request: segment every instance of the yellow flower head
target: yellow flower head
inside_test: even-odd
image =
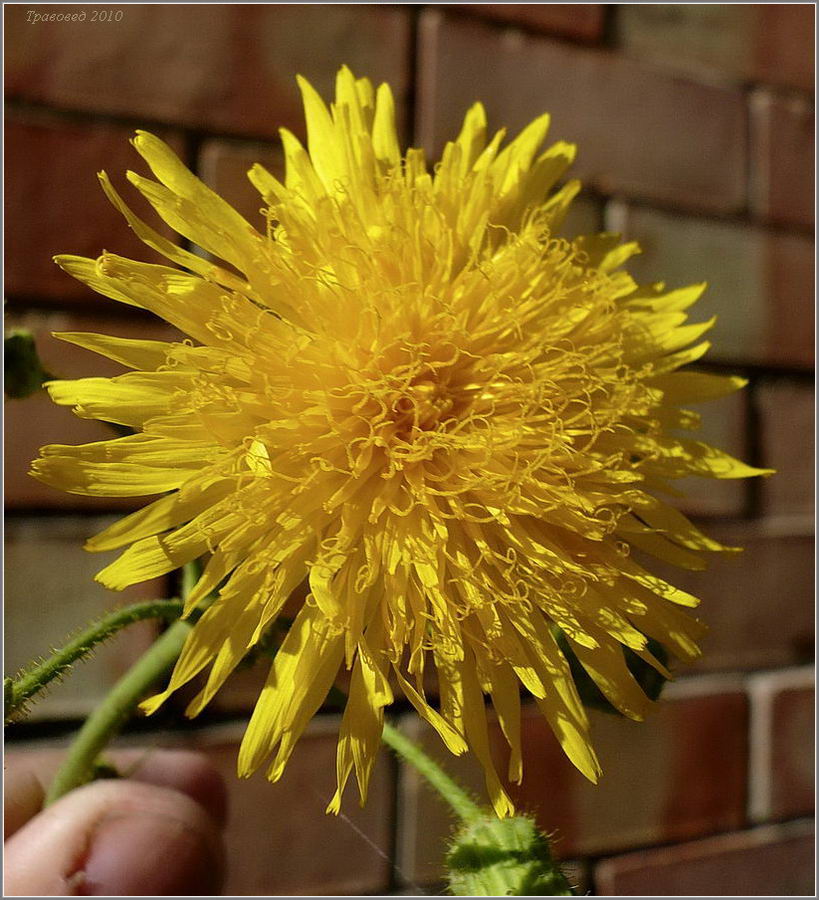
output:
[[[631,718],[642,719],[648,701],[625,665],[624,646],[668,676],[646,646],[650,636],[683,660],[695,657],[702,626],[681,609],[698,601],[650,573],[631,557],[632,548],[689,568],[702,567],[700,551],[723,550],[659,497],[682,475],[733,478],[761,473],[703,443],[677,436],[698,421],[681,403],[715,397],[742,387],[742,379],[679,371],[708,348],[700,339],[712,323],[685,324],[703,284],[666,292],[661,285],[637,285],[620,266],[638,249],[609,234],[560,239],[558,229],[579,184],[572,181],[550,194],[574,156],[574,146],[560,142],[539,153],[549,120],[542,115],[503,148],[504,131],[488,139],[484,109],[477,103],[431,173],[420,150],[399,151],[392,94],[342,68],[330,110],[302,78],[308,149],[284,130],[285,183],[257,165],[248,174],[266,204],[266,228],[258,231],[185,168],[163,141],[140,131],[133,143],[158,180],[127,174],[165,222],[230,268],[177,248],[130,212],[103,172],[102,187],[140,237],[179,268],[139,263],[106,252],[97,260],[62,255],[57,263],[103,295],[157,313],[193,339],[178,344],[73,333],[58,335],[135,370],[119,376],[50,382],[50,397],[82,416],[131,426],[136,434],[77,447],[51,444],[34,464],[35,477],[69,492],[108,496],[164,495],[88,541],[89,550],[128,547],[97,579],[116,591],[206,556],[203,574],[187,600],[188,613],[218,587],[218,596],[196,623],[165,691],[145,704],[149,711],[208,666],[210,676],[187,712],[198,714],[294,594],[305,598],[273,662],[239,753],[239,773],[247,776],[272,756],[268,777],[275,781],[343,666],[352,673],[336,758],[339,788],[329,808],[335,811],[353,767],[364,798],[387,707],[399,690],[456,755],[470,748],[480,760],[497,814],[512,811],[490,757],[484,694],[489,694],[511,749],[509,776],[520,780],[520,685],[532,694],[570,759],[593,782],[601,771],[589,739],[587,717],[556,635],[561,630],[574,654],[614,706]],[[430,669],[437,676],[440,703],[427,700]]]

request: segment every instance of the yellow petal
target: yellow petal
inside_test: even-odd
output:
[[[176,391],[191,386],[191,373],[184,374],[168,372],[145,374],[138,371],[113,378],[87,378],[72,380],[45,382],[45,386],[52,400],[59,405],[73,406],[75,414],[83,418],[93,418],[139,428],[148,419],[160,415],[168,409],[170,398]]]
[[[170,260],[199,275],[203,278],[236,290],[247,291],[248,285],[231,273],[201,257],[177,246],[154,230],[133,213],[114,188],[105,172],[100,172],[98,176],[104,191],[112,204],[124,217],[134,232],[145,244]]]
[[[301,76],[296,76],[304,106],[309,151],[312,164],[327,191],[333,193],[348,173],[343,154],[336,139],[335,125],[324,102],[309,82]]]
[[[426,702],[425,698],[410,684],[397,667],[393,667],[394,674],[405,695],[421,717],[427,721],[437,732],[449,750],[456,755],[460,755],[467,750],[467,745],[462,736],[458,734],[450,724]]]
[[[607,637],[602,632],[596,632],[599,647],[593,651],[573,641],[569,641],[578,659],[606,697],[621,713],[634,720],[642,721],[651,703],[626,665],[622,648],[617,642]]]
[[[377,159],[386,165],[387,171],[399,165],[401,157],[395,120],[395,110],[392,92],[387,84],[380,84],[376,94],[376,102],[372,136],[374,151]]]
[[[482,694],[475,668],[475,658],[471,651],[466,654],[460,666],[463,686],[465,733],[471,749],[475,754],[483,769],[488,793],[495,812],[501,819],[515,814],[514,806],[501,784],[491,756],[485,708]]]
[[[521,712],[519,686],[513,670],[509,666],[502,664],[488,668],[491,682],[492,701],[500,724],[511,751],[508,767],[508,780],[519,784],[522,780],[523,770],[521,739]]]
[[[163,341],[120,338],[92,333],[70,332],[53,332],[52,336],[58,339],[97,353],[133,369],[155,370],[166,363],[168,354],[173,345]]]
[[[240,777],[248,777],[278,747],[278,753],[268,772],[268,779],[276,780],[281,776],[285,764],[304,728],[324,699],[338,671],[343,655],[343,635],[329,632],[317,607],[304,606],[296,617],[272,664],[270,674],[252,715],[239,752],[238,769]]]
[[[699,372],[674,372],[653,378],[651,384],[664,392],[664,399],[673,404],[696,403],[716,399],[733,393],[747,385],[747,379],[735,376],[728,376]]]

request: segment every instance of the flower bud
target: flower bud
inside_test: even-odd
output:
[[[4,342],[4,392],[8,398],[21,399],[34,393],[41,388],[43,382],[51,377],[43,368],[36,349],[34,338],[30,331],[21,329],[13,331],[6,336]]]
[[[552,856],[548,840],[537,828],[533,819],[523,816],[500,819],[487,810],[487,814],[464,823],[457,833],[447,856],[447,867],[450,890],[453,895],[460,896],[556,895],[569,896],[573,894],[571,887]]]

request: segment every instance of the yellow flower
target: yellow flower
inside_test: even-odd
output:
[[[32,470],[36,478],[69,492],[107,496],[165,495],[88,541],[90,551],[128,547],[97,579],[116,591],[206,556],[208,564],[187,602],[188,613],[218,587],[218,597],[193,628],[166,691],[144,704],[149,711],[208,666],[208,681],[187,711],[197,715],[306,579],[298,613],[278,652],[240,748],[239,773],[247,776],[273,755],[268,777],[275,781],[342,667],[351,670],[349,696],[341,727],[333,812],[354,767],[363,800],[379,743],[385,709],[399,689],[455,755],[471,748],[483,766],[492,803],[500,816],[513,811],[490,757],[484,694],[489,694],[511,749],[509,777],[520,780],[520,684],[532,694],[572,762],[593,782],[601,772],[588,735],[588,719],[554,634],[559,627],[576,656],[614,706],[633,719],[643,718],[648,701],[625,666],[624,646],[669,676],[646,648],[648,635],[685,660],[695,656],[702,625],[682,610],[698,600],[646,571],[630,554],[632,548],[688,568],[702,568],[700,551],[723,550],[662,499],[679,476],[738,478],[761,472],[679,432],[697,426],[697,415],[679,406],[740,389],[742,379],[677,370],[704,355],[709,323],[685,324],[704,284],[666,292],[661,284],[637,285],[621,267],[638,248],[608,234],[563,240],[557,230],[579,186],[574,180],[550,194],[575,154],[563,141],[539,153],[549,119],[542,115],[503,148],[504,131],[488,139],[484,109],[477,103],[431,173],[420,150],[399,151],[391,91],[341,69],[330,110],[302,78],[308,150],[285,130],[286,178],[283,184],[257,164],[248,174],[266,204],[266,227],[260,232],[189,172],[161,140],[140,131],[133,143],[159,180],[127,175],[164,221],[229,268],[172,245],[133,214],[102,172],[102,187],[142,240],[181,268],[139,263],[105,252],[98,260],[58,256],[61,267],[107,297],[153,311],[192,338],[178,344],[73,333],[58,336],[135,370],[119,376],[50,382],[51,398],[82,416],[131,426],[136,434],[82,446],[47,445]],[[426,697],[424,673],[436,672],[441,702],[434,707]]]

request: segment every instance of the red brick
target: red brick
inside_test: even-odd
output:
[[[784,225],[798,225],[810,227],[814,224],[814,200],[815,126],[813,105],[801,96],[782,96],[766,90],[758,90],[751,95],[751,201],[754,214],[762,220]]]
[[[117,746],[180,747],[203,752],[220,771],[228,788],[229,816],[225,835],[228,865],[224,896],[346,895],[377,894],[387,890],[391,868],[391,770],[387,758],[379,759],[373,774],[367,806],[360,810],[354,785],[347,792],[342,816],[325,815],[325,808],[335,789],[335,750],[339,718],[333,716],[314,719],[297,746],[280,783],[269,784],[261,771],[247,781],[236,777],[236,761],[244,725],[225,725],[187,733],[164,732],[130,736],[119,740]],[[13,751],[39,757],[39,765],[49,765],[40,742]]]
[[[793,825],[766,827],[679,845],[634,853],[603,861],[597,865],[595,872],[595,893],[605,896],[721,896],[726,895],[755,896],[768,895],[785,896],[813,894],[813,826],[809,823],[794,823]]]
[[[810,687],[795,687],[791,689],[784,689],[774,698],[772,747],[772,815],[776,818],[787,818],[802,814],[812,814],[815,806],[815,691],[812,683]]]
[[[315,720],[295,751],[281,782],[275,786],[266,782],[261,771],[249,780],[237,780],[235,772],[239,741],[243,730],[230,729],[222,740],[196,743],[222,771],[228,784],[232,815],[227,834],[228,858],[232,860],[225,895],[346,894],[378,893],[386,888],[390,873],[390,824],[391,798],[389,761],[382,757],[376,764],[367,805],[363,810],[359,808],[354,785],[349,787],[342,816],[325,815],[325,809],[335,789],[335,759],[339,717],[326,717]]]
[[[787,367],[812,368],[814,364],[815,290],[815,243],[812,238],[784,233],[775,233],[768,238],[765,255],[767,295],[767,330],[769,337],[765,356],[771,363]]]
[[[473,14],[501,22],[588,41],[596,41],[602,38],[604,14],[604,7],[600,4],[572,4],[542,3],[520,4],[503,3],[499,4],[461,4],[452,11],[467,10]]]
[[[764,481],[762,493],[764,513],[769,516],[813,516],[815,479],[813,438],[815,418],[815,400],[813,388],[809,385],[784,381],[771,381],[761,387],[758,396],[762,453],[765,464],[778,470],[776,475]]]
[[[220,140],[209,140],[204,143],[201,149],[199,161],[199,175],[208,185],[230,203],[260,231],[264,232],[265,222],[260,212],[264,205],[259,193],[248,180],[247,173],[254,163],[260,163],[277,177],[281,177],[284,169],[283,155],[279,145]]]
[[[61,646],[64,640],[107,611],[145,599],[167,596],[166,579],[157,579],[116,594],[93,581],[93,575],[116,557],[117,553],[91,554],[81,548],[85,540],[108,525],[113,519],[71,517],[33,518],[7,519],[5,530],[5,590],[4,595],[6,638],[5,674],[12,675],[29,663],[47,656],[52,648]],[[83,717],[107,694],[116,679],[148,648],[154,633],[153,623],[131,625],[113,639],[100,646],[87,662],[77,664],[61,683],[52,686],[43,699],[32,704],[31,718],[35,720]]]
[[[280,125],[303,131],[301,105],[295,81],[297,72],[309,78],[322,93],[331,90],[337,67],[346,62],[357,74],[391,82],[401,109],[408,86],[409,10],[398,7],[314,6],[227,4],[207,8],[190,4],[136,6],[125,10],[120,23],[26,23],[26,9],[10,9],[6,17],[6,89],[8,96],[72,109],[126,116],[250,136],[273,136]],[[84,7],[53,7],[66,12]]]
[[[735,680],[710,678],[693,680],[672,686],[644,724],[593,712],[592,735],[605,773],[597,786],[588,783],[567,760],[547,724],[536,710],[528,707],[523,720],[524,779],[521,786],[509,788],[520,808],[536,814],[540,828],[555,834],[554,850],[558,856],[593,855],[661,841],[681,840],[743,825],[747,758],[747,701]],[[404,768],[400,780],[399,869],[416,882],[434,881],[442,872],[442,846],[451,833],[451,814],[413,771]],[[456,779],[486,803],[482,775],[472,755],[454,758],[441,746],[440,740],[410,717],[409,728]],[[497,726],[490,728],[499,761],[506,758]]]
[[[31,113],[8,112],[6,123],[6,179],[5,214],[10,225],[6,233],[6,291],[10,298],[43,298],[62,305],[85,303],[92,295],[89,289],[61,271],[51,259],[57,252],[96,257],[103,249],[149,261],[159,261],[156,254],[143,245],[132,233],[122,216],[106,199],[95,174],[105,168],[131,205],[167,236],[173,236],[142,199],[121,177],[126,169],[147,170],[129,143],[133,129],[105,124],[80,123],[72,120]],[[172,133],[159,133],[180,152],[182,147]]]
[[[508,126],[514,133],[545,110],[553,115],[552,137],[578,142],[578,161],[572,172],[604,192],[615,192],[700,209],[728,211],[739,210],[745,201],[747,113],[742,92],[679,80],[657,69],[608,53],[492,28],[430,10],[421,16],[417,124],[421,141],[428,150],[439,153],[444,141],[455,136],[468,106],[478,99],[484,101],[493,127]]]
[[[750,811],[755,822],[813,814],[815,801],[815,675],[812,665],[802,668],[762,674],[754,677],[750,685],[752,720],[751,782]]]
[[[755,4],[757,17],[754,52],[751,72],[752,76],[762,81],[792,86],[813,92],[815,83],[815,7],[810,3]]]
[[[616,8],[615,19],[618,44],[626,54],[700,78],[719,78],[738,81],[743,79],[750,67],[753,48],[754,13],[744,6],[729,4],[624,4]]]
[[[747,362],[801,368],[813,366],[813,330],[814,308],[813,279],[814,258],[813,243],[808,237],[737,224],[696,218],[612,202],[607,211],[607,226],[641,243],[642,254],[629,263],[628,269],[640,281],[664,281],[673,287],[705,280],[710,287],[692,311],[692,321],[702,321],[716,313],[718,321],[707,337],[713,344],[707,360],[737,363]]]
[[[76,444],[109,439],[116,435],[105,423],[76,417],[68,408],[55,405],[43,391],[22,400],[5,401],[4,483],[6,507],[67,510],[82,509],[129,509],[147,502],[140,499],[95,498],[65,493],[38,482],[27,474],[32,460],[36,458],[40,447],[50,443]],[[120,336],[173,340],[178,339],[179,333],[168,325],[146,317],[138,319],[112,318],[74,313],[30,313],[7,316],[6,328],[27,327],[34,333],[38,352],[46,369],[57,377],[111,376],[126,371],[123,367],[98,355],[51,337],[51,331],[92,331]],[[91,297],[97,297],[101,306],[115,306],[115,302],[97,296],[86,288]]]
[[[811,4],[626,4],[615,7],[617,40],[625,52],[638,58],[703,79],[719,79],[737,82],[752,80],[792,86],[809,90],[813,90],[814,22]]]
[[[710,628],[701,642],[703,654],[694,667],[704,670],[750,669],[800,664],[813,656],[813,533],[776,530],[762,522],[700,523],[707,533],[729,546],[742,546],[743,552],[733,556],[714,558],[706,572],[690,572],[651,560],[649,564],[651,571],[700,598],[702,602],[696,613]]]

